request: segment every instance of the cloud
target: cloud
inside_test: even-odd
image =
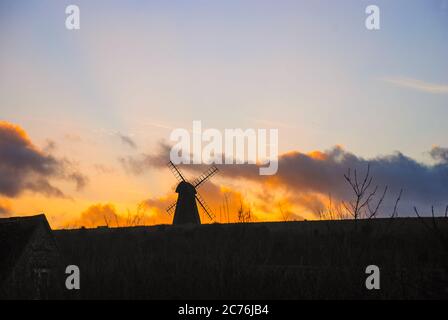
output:
[[[89,207],[84,211],[83,211],[78,219],[69,223],[75,227],[85,227],[90,228],[100,226],[120,226],[125,225],[125,219],[117,213],[115,206],[111,204],[94,204]]]
[[[3,215],[9,213],[9,212],[8,208],[4,207],[0,204],[0,215]]]
[[[166,212],[166,210],[170,205],[176,201],[177,197],[175,192],[173,191],[164,196],[156,197],[151,197],[144,200],[139,204],[139,208],[140,208],[145,212],[149,212],[156,224],[171,224],[173,217]]]
[[[76,190],[79,191],[83,190],[85,186],[86,186],[88,182],[88,178],[82,174],[78,172],[73,172],[65,175],[66,178],[76,183]]]
[[[8,200],[6,199],[1,199],[0,197],[0,216],[3,215],[7,215],[11,213],[11,206]]]
[[[373,185],[388,186],[390,191],[398,193],[400,189],[404,188],[404,197],[407,201],[407,206],[403,207],[408,213],[414,205],[446,205],[448,190],[448,162],[431,165],[427,165],[419,162],[398,152],[390,155],[380,156],[370,159],[365,159],[345,150],[341,147],[334,147],[333,149],[326,151],[319,155],[294,152],[282,155],[279,160],[279,168],[278,175],[273,178],[281,186],[288,189],[292,189],[301,194],[319,194],[323,195],[330,194],[336,199],[343,200],[351,199],[352,194],[350,189],[343,177],[348,168],[357,169],[360,177],[365,171],[369,163],[373,177]],[[241,177],[254,180],[259,179],[254,174],[254,170],[244,169],[244,167],[229,166],[222,168],[221,173],[229,177],[236,178]],[[393,203],[394,197],[390,194],[385,205]]]
[[[74,165],[68,159],[60,159],[56,158],[49,153],[38,149],[32,142],[24,130],[20,127],[4,121],[0,121],[0,194],[9,197],[15,197],[27,190],[55,197],[65,197],[65,194],[59,189],[50,183],[50,178],[60,179],[74,182],[78,190],[82,189],[87,182],[87,178],[76,170]]]
[[[52,140],[47,139],[46,144],[43,149],[43,152],[48,153],[50,153],[56,150],[57,148],[57,147],[56,143]]]
[[[99,226],[118,227],[126,227],[140,225],[146,225],[155,224],[156,222],[153,217],[146,215],[144,211],[138,206],[136,211],[132,212],[128,210],[126,213],[120,213],[112,203],[97,203],[90,206],[80,214],[78,218],[70,220],[65,223],[65,228],[79,228],[83,227],[90,228],[94,228]]]
[[[448,148],[443,148],[436,146],[432,148],[430,152],[429,152],[431,157],[435,160],[442,163],[448,163]]]
[[[412,209],[413,205],[428,207],[432,205],[441,206],[448,204],[448,148],[434,147],[429,153],[439,163],[432,165],[419,162],[399,152],[367,159],[356,155],[337,145],[330,150],[305,153],[294,151],[283,154],[279,157],[279,166],[278,173],[273,176],[259,176],[258,165],[217,165],[220,171],[219,178],[224,178],[236,185],[234,190],[239,191],[238,186],[247,186],[243,190],[248,190],[253,193],[252,187],[247,187],[248,181],[261,190],[257,195],[259,208],[263,206],[262,202],[266,203],[266,212],[277,210],[278,204],[274,204],[269,194],[280,193],[284,195],[276,198],[288,203],[290,207],[297,206],[309,212],[317,212],[327,205],[329,194],[336,201],[346,201],[352,199],[352,190],[344,179],[348,169],[357,170],[359,177],[364,174],[369,164],[373,178],[372,186],[388,187],[389,192],[386,196],[383,207],[384,211],[389,214],[401,189],[403,189],[403,196],[400,203],[400,207],[404,215],[412,215]],[[169,146],[164,146],[159,153],[139,159],[128,158],[126,162],[132,165],[134,170],[142,173],[146,168],[165,166],[168,160]],[[208,166],[181,166],[182,170],[189,171],[196,175],[204,171]]]
[[[170,147],[167,143],[161,142],[158,149],[154,153],[150,154],[143,153],[137,156],[133,156],[121,157],[118,159],[121,164],[127,173],[138,175],[149,169],[153,167],[157,167],[166,166],[169,161],[169,157]]]
[[[201,195],[202,200],[203,200],[215,216],[213,221],[209,219],[198,203],[198,208],[202,223],[217,222],[236,222],[238,218],[237,216],[237,212],[241,204],[248,208],[249,204],[240,192],[219,185],[211,181],[207,181],[198,191]],[[159,223],[171,224],[173,216],[168,214],[165,209],[177,201],[177,195],[173,189],[164,196],[158,197],[153,197],[146,199],[140,203],[140,207],[151,212],[153,218]],[[252,221],[256,221],[256,217],[253,217]]]
[[[34,181],[27,182],[24,186],[24,189],[27,189],[32,191],[36,193],[41,193],[46,195],[52,197],[64,198],[67,197],[61,190],[51,185],[47,180],[43,178],[39,178]]]
[[[123,144],[128,146],[136,150],[137,146],[133,139],[129,136],[124,135],[120,133],[116,134],[118,135],[120,139]]]
[[[392,77],[388,78],[384,78],[380,80],[400,87],[413,89],[415,90],[433,94],[448,94],[448,84],[438,84],[432,83],[410,78],[402,77]]]

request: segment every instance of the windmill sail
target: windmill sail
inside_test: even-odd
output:
[[[169,206],[166,210],[168,214],[172,214],[174,211],[176,206],[176,202],[175,202]]]
[[[182,174],[178,168],[170,161],[168,164],[168,166],[174,175],[178,180],[179,182],[186,181],[187,181]]]
[[[203,199],[201,195],[198,193],[196,193],[195,197],[198,202],[202,208],[211,220],[215,219],[214,218],[214,215],[207,204],[206,203]]]
[[[196,179],[192,183],[195,188],[197,188],[200,186],[207,180],[211,177],[218,172],[218,171],[217,167],[213,166],[210,168],[202,174]]]
[[[202,197],[197,191],[200,186],[218,171],[218,170],[214,165],[198,177],[193,183],[189,183],[188,181],[178,168],[170,160],[168,166],[173,174],[179,182],[175,190],[178,195],[177,201],[169,206],[166,210],[169,215],[174,213],[173,222],[174,225],[189,224],[201,224],[197,203],[201,206],[202,210],[206,213],[210,220],[214,220],[214,215]]]

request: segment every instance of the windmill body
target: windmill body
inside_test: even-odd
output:
[[[183,181],[179,183],[176,189],[176,193],[178,193],[178,198],[176,203],[176,207],[173,220],[173,225],[186,224],[199,224],[201,223],[197,206],[196,201],[196,190],[193,185],[187,182]]]
[[[168,166],[176,178],[178,179],[179,183],[176,189],[176,193],[178,193],[178,200],[166,209],[169,215],[174,211],[173,225],[188,224],[201,224],[201,222],[198,210],[197,203],[201,206],[202,210],[206,213],[211,220],[213,220],[214,216],[206,203],[197,191],[198,188],[203,185],[205,181],[215,174],[219,170],[213,166],[191,183],[187,181],[179,169],[170,161]]]

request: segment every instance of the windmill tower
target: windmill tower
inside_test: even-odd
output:
[[[186,224],[201,224],[197,203],[197,201],[203,210],[212,221],[214,216],[208,206],[198,192],[197,189],[204,184],[204,182],[217,173],[218,170],[214,165],[197,178],[191,183],[187,181],[178,168],[170,161],[167,165],[179,182],[175,190],[178,195],[177,201],[171,205],[166,210],[168,214],[172,214],[174,210],[173,225]]]

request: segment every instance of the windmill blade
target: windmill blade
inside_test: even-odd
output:
[[[168,164],[168,166],[172,172],[175,177],[177,178],[179,182],[185,181],[185,182],[187,181],[182,174],[178,168],[170,161]]]
[[[175,209],[177,202],[175,202],[169,206],[166,210],[169,215],[171,215]]]
[[[209,207],[205,202],[199,193],[196,193],[195,197],[196,199],[199,203],[202,208],[211,220],[215,219],[214,218],[214,214],[211,211]]]
[[[211,177],[218,172],[218,168],[215,166],[213,166],[210,168],[202,174],[196,179],[195,179],[193,183],[192,183],[195,188],[197,188],[201,185],[207,180]]]

